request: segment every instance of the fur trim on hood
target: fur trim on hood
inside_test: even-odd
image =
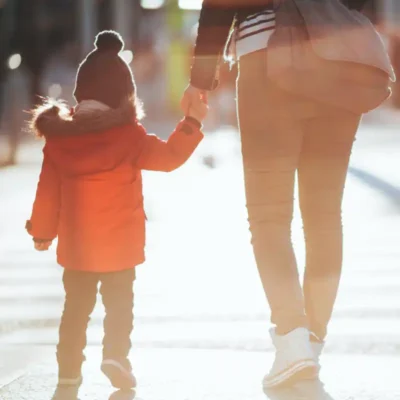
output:
[[[68,135],[79,135],[87,133],[100,133],[116,127],[137,123],[139,118],[135,102],[131,100],[126,100],[118,109],[100,110],[94,110],[90,112],[76,113],[61,101],[47,100],[45,103],[33,111],[33,117],[30,123],[31,130],[39,137],[50,137]]]

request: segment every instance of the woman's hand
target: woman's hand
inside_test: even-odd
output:
[[[185,116],[190,116],[190,108],[192,107],[200,109],[204,109],[203,105],[208,103],[208,96],[207,91],[202,90],[195,87],[189,84],[182,96],[181,105],[182,110]]]
[[[186,114],[190,117],[196,119],[200,124],[205,119],[208,113],[208,105],[202,102],[196,102],[196,104],[192,103],[189,108],[188,114]]]

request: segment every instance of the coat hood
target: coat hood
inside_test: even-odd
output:
[[[136,129],[143,129],[135,117],[135,108],[133,103],[128,102],[119,108],[102,110],[98,109],[83,112],[71,110],[63,103],[50,104],[43,106],[36,111],[31,124],[37,135],[46,138],[45,150],[49,157],[59,170],[69,175],[86,175],[104,172],[115,168],[132,155],[135,146],[134,139]]]
[[[108,108],[107,110],[94,109],[89,112],[75,112],[73,108],[69,108],[65,103],[59,102],[49,102],[35,110],[33,118],[31,122],[31,127],[37,136],[48,138],[58,136],[67,136],[103,132],[116,127],[131,124],[136,121],[136,105],[131,101],[125,101],[119,108],[115,109]]]

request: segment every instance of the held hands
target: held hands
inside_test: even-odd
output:
[[[47,241],[45,242],[34,242],[34,246],[35,250],[40,251],[47,251],[50,247],[52,243],[52,241]]]
[[[189,116],[196,119],[197,121],[202,122],[206,117],[208,113],[208,104],[207,92],[196,88],[190,85],[186,89],[183,95],[181,102],[181,106],[183,113],[184,111],[185,116]]]
[[[187,115],[195,119],[201,123],[206,117],[208,113],[208,107],[205,103],[201,102],[197,104],[191,104],[188,111]]]

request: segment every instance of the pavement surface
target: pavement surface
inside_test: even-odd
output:
[[[84,383],[77,396],[75,390],[66,390],[54,398],[58,400],[94,399],[103,400],[126,400],[130,399],[147,400],[177,399],[182,400],[234,400],[238,399],[259,400],[351,400],[400,400],[400,392],[398,376],[398,360],[393,357],[330,355],[323,358],[324,365],[321,377],[325,383],[325,387],[318,381],[307,382],[299,384],[294,387],[264,393],[261,387],[261,380],[269,364],[272,360],[272,355],[261,352],[234,351],[230,350],[136,349],[132,350],[132,361],[141,367],[137,369],[138,389],[134,392],[119,392],[112,389],[105,377],[100,374],[98,366],[100,361],[98,348],[89,348],[87,352],[89,359],[84,369]],[[36,400],[51,399],[55,392],[56,382],[56,367],[54,362],[42,362],[29,369],[27,373],[0,391],[1,400]]]
[[[246,216],[239,145],[236,133],[229,127],[207,137],[191,160],[182,168],[172,174],[144,173],[146,210],[149,218],[148,228],[147,262],[138,268],[135,311],[136,317],[132,356],[139,383],[137,393],[114,393],[98,370],[102,329],[103,306],[98,302],[88,333],[89,350],[84,384],[79,394],[79,399],[128,399],[135,395],[139,400],[265,399],[260,382],[272,362],[272,346],[268,337],[269,315],[252,254]],[[370,124],[362,128],[355,146],[344,202],[345,246],[344,275],[323,362],[322,378],[331,397],[315,381],[287,391],[266,394],[272,400],[305,399],[400,400],[400,280],[398,235],[400,219],[400,157],[400,133],[392,126]],[[30,239],[24,232],[24,222],[29,216],[41,160],[41,142],[35,142],[21,148],[19,166],[0,170],[0,326],[0,400],[50,399],[54,392],[56,373],[53,352],[63,300],[60,268],[56,266],[54,249],[47,253],[34,253]],[[293,237],[301,266],[304,255],[300,216],[296,209]],[[75,394],[66,394],[66,399],[77,399]]]

